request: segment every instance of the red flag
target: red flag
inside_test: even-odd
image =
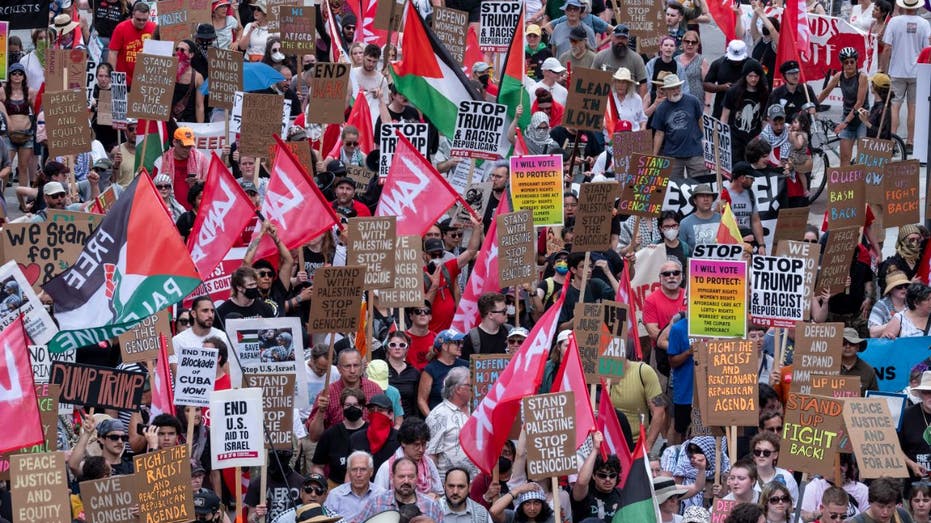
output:
[[[785,3],[780,28],[780,37],[777,49],[776,65],[793,59],[801,64],[800,49],[805,51],[806,56],[810,54],[809,50],[810,46],[809,38],[810,32],[807,19],[807,6],[805,0],[801,0],[801,7],[798,0],[789,0]],[[780,70],[776,70],[773,83],[778,84],[785,82]],[[804,87],[805,80],[800,71],[800,81]]]
[[[615,299],[618,303],[624,303],[628,304],[627,319],[627,349],[633,348],[634,352],[638,360],[643,359],[642,349],[640,343],[638,326],[636,318],[637,316],[637,310],[632,289],[630,280],[628,263],[624,263],[624,266]]]
[[[471,74],[472,66],[477,62],[484,61],[484,54],[480,49],[478,41],[478,37],[474,26],[470,23],[466,38],[466,46],[463,59],[463,69],[467,74]]]
[[[570,286],[565,285],[559,298],[544,314],[533,328],[498,379],[461,429],[459,440],[464,452],[483,472],[490,474],[498,462],[499,455],[513,423],[520,410],[522,398],[536,393],[542,379],[542,375],[552,341],[558,326],[558,318],[564,302],[566,289]]]
[[[740,232],[734,215],[728,202],[725,202],[720,222],[717,230],[716,239],[717,243],[724,244],[743,244],[743,238]]]
[[[337,22],[327,1],[323,13],[325,20],[325,25],[330,41],[330,47],[329,54],[330,62],[349,62],[342,48],[342,41],[341,32],[337,26]]]
[[[467,333],[480,322],[480,317],[477,303],[480,296],[488,292],[498,292],[500,288],[498,274],[498,259],[497,216],[510,212],[508,198],[503,197],[495,211],[495,216],[484,239],[483,244],[476,259],[473,270],[467,281],[454,316],[451,326],[459,332]]]
[[[580,354],[574,334],[570,334],[568,348],[563,356],[561,364],[553,384],[553,392],[574,392],[576,439],[576,448],[581,447],[585,442],[590,432],[596,428],[592,406],[588,396]],[[602,399],[609,394],[603,393]]]
[[[710,14],[719,28],[721,29],[725,36],[725,45],[735,38],[736,15],[732,8],[733,4],[732,0],[710,0],[707,6]]]
[[[270,220],[278,229],[278,237],[288,249],[294,249],[306,243],[340,223],[338,218],[318,188],[286,144],[275,135],[277,143],[271,176],[261,208],[263,214],[266,220]],[[254,259],[261,259],[275,254],[277,250],[270,237],[264,236],[261,241]]]
[[[377,10],[377,2],[374,0],[359,0],[359,6],[353,1],[349,1],[348,4],[355,15],[358,22],[357,31],[355,32],[354,41],[374,44],[383,47],[387,41],[387,35],[386,31],[375,28],[374,22]]]
[[[242,232],[255,216],[255,208],[249,198],[220,159],[214,153],[206,179],[201,206],[196,216],[187,246],[193,260],[202,278],[209,276],[239,239]]]
[[[928,285],[931,278],[931,241],[925,243],[925,246],[917,268],[916,276],[920,281],[926,285]]]
[[[611,399],[609,391],[603,378],[601,381],[602,391],[598,409],[598,415],[596,419],[596,427],[602,433],[604,438],[600,450],[603,458],[612,453],[619,458],[621,465],[621,474],[617,487],[622,488],[631,470],[632,456]]]
[[[16,422],[6,423],[5,429],[0,434],[0,452],[6,452],[41,443],[45,440],[41,421],[27,342],[27,337],[23,323],[22,316],[18,316],[11,324],[0,333],[0,346],[4,355],[0,364],[0,418]]]
[[[353,105],[352,109],[347,119],[346,124],[355,126],[359,131],[358,142],[358,148],[365,154],[367,154],[375,149],[374,135],[371,112],[367,101],[365,97],[364,91],[360,90]],[[339,159],[342,145],[341,135],[337,140],[334,146],[327,156],[333,158]]]
[[[520,156],[529,155],[530,153],[523,136],[519,126],[515,130],[516,136],[515,134],[514,152],[513,150],[514,156]]]
[[[422,156],[400,132],[396,131],[398,140],[389,171],[382,190],[375,216],[396,216],[396,234],[423,236],[432,225],[455,203],[461,198],[428,160]]]
[[[174,410],[173,382],[168,360],[167,345],[167,338],[164,334],[159,336],[160,342],[159,355],[157,359],[155,373],[151,392],[152,396],[151,405],[152,417],[162,413],[172,414]],[[152,373],[152,368],[148,370]]]

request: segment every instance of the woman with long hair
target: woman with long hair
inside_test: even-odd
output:
[[[29,88],[24,66],[19,63],[10,65],[8,79],[0,93],[0,107],[7,125],[6,143],[9,153],[9,159],[12,164],[14,156],[18,157],[17,169],[20,184],[28,187],[32,185],[36,177],[36,166],[34,152],[36,124],[33,108],[35,101],[36,91]],[[24,202],[20,200],[20,207]]]
[[[753,489],[763,492],[765,485],[776,482],[785,485],[791,497],[790,504],[794,503],[798,496],[798,485],[792,474],[785,469],[776,466],[779,457],[780,447],[780,437],[775,433],[768,431],[763,431],[756,434],[751,440],[750,445],[753,461],[756,466],[758,480]]]
[[[858,114],[861,108],[867,103],[868,81],[866,75],[859,71],[857,50],[852,47],[845,47],[839,51],[839,60],[842,65],[842,70],[832,76],[825,88],[817,97],[818,105],[823,102],[836,86],[841,88],[843,103],[842,121],[836,126],[834,131],[840,137],[840,163],[841,167],[850,165],[853,147],[856,140],[866,136],[866,126],[861,124]]]
[[[764,512],[766,523],[789,523],[791,520],[791,513],[793,505],[793,498],[786,486],[776,480],[766,484],[761,494],[759,503]]]
[[[112,149],[117,145],[118,141],[117,131],[110,125],[99,125],[98,118],[99,109],[98,105],[101,91],[110,91],[111,87],[111,74],[114,67],[106,62],[98,65],[95,73],[96,79],[96,84],[93,89],[91,104],[92,115],[91,118],[92,129],[95,137],[104,147],[108,151]]]
[[[203,123],[205,116],[204,97],[200,88],[204,80],[202,75],[191,66],[191,61],[196,48],[194,42],[190,40],[181,40],[175,46],[175,54],[179,60],[176,72],[176,81],[172,101],[172,117],[179,122],[194,122]]]
[[[685,72],[681,64],[674,57],[677,47],[676,39],[671,36],[665,36],[660,39],[659,53],[645,64],[647,79],[649,83],[648,103],[645,110],[647,116],[651,117],[662,100],[658,95],[658,86],[662,86],[662,78],[670,74],[674,74],[681,78],[685,78]],[[690,93],[690,85],[685,83],[682,91],[685,95]]]
[[[702,84],[710,66],[709,62],[700,52],[700,46],[701,42],[697,30],[688,30],[681,39],[682,53],[676,56],[676,60],[683,69],[684,76],[679,77],[684,79],[689,89],[689,93],[698,98],[703,104],[704,90]]]
[[[398,389],[401,399],[401,405],[405,413],[419,417],[417,406],[417,394],[420,372],[406,361],[411,340],[407,333],[398,329],[388,336],[386,344],[386,353],[388,365],[389,377],[388,384]]]
[[[253,62],[260,61],[264,55],[267,41],[270,35],[267,14],[267,7],[266,0],[257,0],[251,4],[254,20],[246,25],[237,43],[237,50],[245,52],[248,60]]]
[[[761,133],[765,116],[764,112],[769,98],[769,88],[766,81],[763,67],[756,60],[749,60],[744,64],[740,79],[726,91],[723,102],[723,107],[720,120],[730,126],[732,139],[732,163],[736,163],[744,160],[744,149],[748,142]]]

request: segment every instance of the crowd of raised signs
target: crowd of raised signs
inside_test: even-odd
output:
[[[418,197],[452,186],[461,201],[411,242],[377,221],[358,249],[376,251],[389,244],[396,281],[367,292],[358,332],[328,333],[311,328],[321,269],[355,264],[345,228],[335,227],[298,246],[279,241],[285,223],[254,219],[209,279],[211,283],[142,326],[162,335],[159,360],[130,361],[124,336],[61,354],[36,387],[47,436],[41,445],[6,449],[0,487],[0,521],[446,522],[767,523],[811,522],[928,523],[931,518],[931,305],[929,231],[921,221],[916,136],[928,132],[928,114],[915,114],[920,64],[931,64],[929,8],[919,0],[752,1],[709,5],[701,0],[614,4],[604,0],[414,0],[407,4],[329,0],[287,17],[282,2],[53,0],[46,27],[25,23],[49,3],[0,2],[6,21],[6,79],[0,92],[0,175],[8,228],[107,211],[138,176],[149,176],[185,242],[207,202],[211,160],[219,158],[258,210],[277,174],[272,157],[229,137],[279,126],[278,106],[260,123],[250,93],[272,94],[285,104],[282,137],[344,225],[378,215],[385,176],[407,168],[384,160],[385,123],[407,138],[449,184],[412,188],[402,212],[417,213]],[[473,121],[438,109],[390,64],[416,61],[404,51],[423,53],[438,86],[451,79],[475,100],[503,104]],[[834,110],[838,150],[820,167],[812,138],[822,109]],[[162,377],[177,382],[175,411],[157,411],[150,396]],[[29,299],[17,278],[3,280],[3,309],[16,312]],[[116,102],[128,94],[138,113],[168,106],[165,122],[129,118]],[[438,33],[405,48],[396,33],[414,34],[410,20],[425,20]],[[41,230],[32,262],[73,239]],[[242,70],[247,94],[220,99],[220,83]],[[874,155],[895,135],[905,144],[901,163]],[[703,35],[725,33],[724,54],[711,60]],[[545,158],[515,179],[511,155]],[[91,147],[53,157],[48,146],[72,139]],[[397,307],[404,262],[413,267],[413,285]],[[522,35],[523,64],[506,52],[514,34]],[[277,252],[256,260],[261,238],[272,238]],[[136,344],[158,346],[160,337],[136,329]],[[92,397],[95,403],[58,409],[58,400]],[[19,384],[8,347],[0,368]],[[809,78],[814,62],[832,65],[823,77]],[[811,29],[826,24],[836,30],[829,42]],[[30,344],[33,368],[50,355]],[[187,253],[151,252],[152,264]],[[56,301],[41,291],[37,297],[55,315]],[[0,405],[15,394],[1,378]],[[41,284],[75,261],[61,259]],[[816,198],[818,176],[828,177],[827,191]],[[78,92],[69,109],[60,87]],[[359,285],[326,291],[337,299]],[[32,285],[28,260],[15,259]],[[481,142],[501,141],[505,156]]]

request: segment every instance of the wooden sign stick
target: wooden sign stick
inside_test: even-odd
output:
[[[372,358],[372,353],[374,345],[373,327],[374,319],[374,292],[369,289],[368,294],[369,302],[366,311],[367,316],[365,333],[367,346],[366,357],[367,362],[371,362]]]
[[[720,484],[721,458],[721,450],[722,452],[721,443],[721,436],[714,436],[715,444],[715,463],[714,480],[714,484]]]
[[[554,520],[556,522],[561,522],[561,517],[560,512],[561,512],[559,492],[560,493],[558,477],[554,476],[551,479],[551,491],[553,498]]]
[[[194,408],[189,406],[185,407],[185,412],[187,420],[187,429],[186,440],[189,452],[189,455],[193,455],[193,444],[194,422]]]
[[[235,491],[235,504],[236,520],[241,522],[242,506],[242,472],[241,467],[237,466],[234,473]]]
[[[328,354],[327,365],[327,369],[324,386],[320,394],[328,395],[328,389],[330,384],[331,368],[332,367],[336,333],[330,333],[330,337]]]
[[[267,464],[263,464],[261,468],[260,477],[260,498],[259,505],[266,505],[267,497]]]

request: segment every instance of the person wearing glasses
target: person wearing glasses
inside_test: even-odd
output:
[[[507,321],[507,310],[506,297],[502,294],[495,292],[493,293],[486,293],[479,297],[477,306],[481,319],[480,323],[471,329],[463,341],[461,351],[461,359],[468,360],[471,354],[505,354],[507,350],[507,337],[509,329],[506,325]]]
[[[793,476],[789,471],[776,466],[780,449],[780,436],[770,431],[762,431],[751,439],[750,444],[753,456],[753,461],[757,468],[758,480],[754,486],[755,490],[763,492],[763,487],[772,483],[777,483],[783,486],[790,498],[786,503],[785,509],[792,507],[798,498],[798,486]],[[764,492],[761,500],[765,501],[771,497]]]
[[[840,474],[844,485],[835,485],[833,475],[829,478],[819,477],[810,480],[802,492],[801,517],[803,521],[813,521],[821,517],[822,521],[831,520],[835,522],[844,521],[853,516],[868,509],[870,504],[867,486],[858,480],[859,476],[859,471],[853,454],[840,453]],[[839,495],[833,498],[829,498],[828,493],[836,487],[841,487],[846,494],[848,501],[842,504]],[[844,512],[844,517],[837,519],[828,516],[828,512]],[[831,503],[839,506],[833,508],[829,507]]]
[[[424,306],[409,309],[410,317],[410,326],[406,332],[410,340],[405,360],[419,372],[423,371],[429,361],[428,356],[431,352],[437,334],[429,327],[432,320],[432,306],[430,300],[425,300]],[[414,413],[416,409],[408,412]],[[391,361],[389,354],[389,362]]]
[[[857,115],[859,110],[866,104],[868,93],[868,79],[867,75],[859,71],[857,50],[852,47],[845,47],[839,51],[838,59],[842,65],[842,70],[832,76],[830,80],[817,98],[817,103],[821,104],[836,87],[840,87],[843,100],[843,119],[834,130],[840,139],[840,156],[841,168],[850,164],[853,146],[855,141],[866,136],[866,126],[862,124]],[[893,103],[893,115],[897,108]]]
[[[789,492],[787,487],[781,483],[776,481],[768,483],[761,493],[760,501],[760,505],[764,512],[766,523],[787,523],[791,521],[791,517],[793,498]]]
[[[110,39],[108,48],[107,59],[114,71],[126,73],[127,88],[131,87],[137,56],[142,52],[144,40],[151,39],[156,29],[156,24],[150,20],[150,8],[147,3],[140,1],[133,5],[131,17],[117,24]]]
[[[454,329],[448,329],[438,333],[434,341],[434,352],[428,357],[429,361],[421,375],[418,390],[417,404],[422,416],[427,417],[432,409],[442,402],[442,385],[449,372],[456,367],[468,367],[468,361],[462,358],[462,341],[465,336]]]
[[[341,133],[341,145],[338,158],[326,157],[322,162],[318,163],[318,170],[326,170],[326,167],[331,161],[338,160],[342,162],[344,166],[365,166],[365,156],[371,151],[365,151],[360,148],[360,132],[355,126],[346,124]]]
[[[687,30],[680,39],[681,45],[681,51],[675,58],[683,72],[683,77],[690,92],[704,102],[704,91],[702,81],[710,67],[710,62],[700,54],[700,39],[698,31],[694,30]]]
[[[355,521],[356,516],[360,514],[372,499],[382,493],[383,489],[372,483],[371,480],[374,473],[374,462],[372,456],[367,452],[358,450],[351,453],[348,458],[348,481],[332,489],[326,497],[324,508],[328,514],[340,514],[347,521]]]
[[[621,466],[618,457],[612,453],[606,459],[602,457],[600,452],[592,452],[587,457],[580,468],[577,480],[571,490],[571,501],[572,521],[579,522],[591,516],[609,522],[620,505],[620,492],[617,488]],[[595,431],[592,437],[595,448],[599,448],[604,439],[603,434],[599,431]]]
[[[838,523],[846,520],[849,512],[851,499],[847,492],[843,489],[836,487],[830,487],[824,493],[819,508],[819,515],[816,514],[815,523]]]
[[[72,473],[80,477],[84,460],[87,453],[87,447],[92,437],[96,435],[96,443],[99,447],[101,455],[110,467],[112,475],[128,475],[134,473],[134,467],[132,458],[124,452],[126,445],[129,439],[125,426],[121,421],[105,415],[94,416],[83,414],[83,419],[81,425],[81,433],[67,462]]]
[[[407,357],[411,344],[411,339],[407,332],[395,331],[389,334],[385,344],[388,367],[388,384],[397,389],[400,395],[401,407],[405,413],[415,416],[419,415],[416,405],[418,384],[420,377],[420,371],[407,361]],[[428,322],[429,309],[415,309],[422,313],[427,310],[427,314],[416,314],[420,317],[423,328]]]
[[[166,207],[171,214],[172,221],[176,222],[187,210],[178,201],[175,197],[171,178],[165,174],[157,174],[153,180],[153,182]]]

